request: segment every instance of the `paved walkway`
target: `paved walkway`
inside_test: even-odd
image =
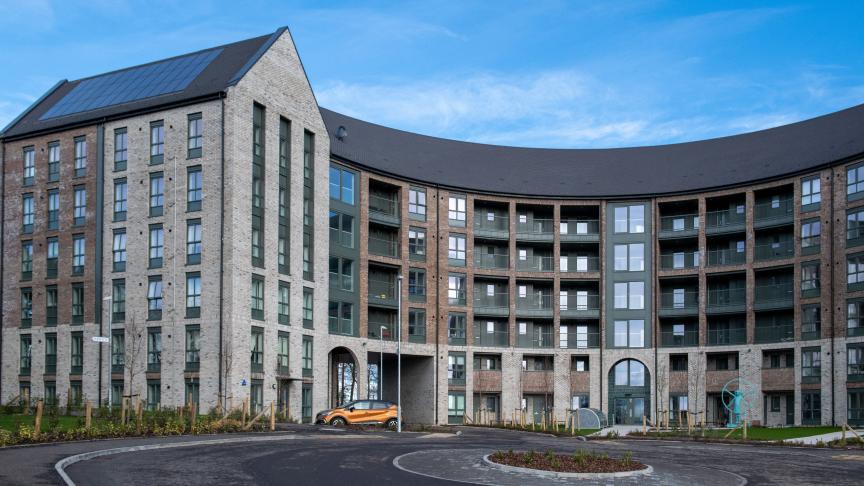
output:
[[[835,440],[839,440],[843,437],[841,432],[834,432],[830,433],[798,438],[785,439],[784,442],[789,443],[796,443],[810,445],[814,445],[820,442],[827,443]],[[864,439],[864,430],[859,429],[855,432]],[[847,431],[846,434],[846,439],[854,439],[854,435]]]
[[[617,434],[618,437],[624,437],[629,434],[633,433],[634,434],[642,431],[642,425],[615,425],[610,427],[605,428],[590,435],[600,437],[606,437],[613,433]]]

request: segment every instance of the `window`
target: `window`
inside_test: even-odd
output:
[[[329,261],[329,268],[330,288],[349,292],[353,292],[353,285],[354,281],[353,274],[353,260],[347,258],[330,256]]]
[[[200,317],[201,299],[201,278],[200,273],[196,272],[194,273],[187,273],[186,280],[186,318],[195,318]]]
[[[22,197],[22,233],[32,233],[33,229],[35,214],[34,202],[32,194],[24,194]]]
[[[31,327],[32,321],[32,311],[33,307],[32,294],[32,289],[28,287],[24,288],[21,288],[20,294],[21,294],[21,328],[27,328]]]
[[[847,214],[847,246],[855,246],[864,243],[864,208],[860,208],[855,210],[850,210]]]
[[[645,331],[644,320],[633,319],[635,320],[616,320],[614,323],[614,342],[616,347],[620,347],[639,348],[644,347],[644,335]]]
[[[187,220],[186,264],[190,265],[201,263],[202,241],[202,232],[201,219]]]
[[[201,165],[187,168],[187,211],[191,212],[196,211],[200,211],[203,197],[203,179]]]
[[[202,156],[203,140],[203,122],[201,113],[196,113],[188,115],[187,126],[188,126],[187,135],[187,140],[188,158],[197,158]]]
[[[574,410],[581,408],[589,408],[589,394],[574,394],[571,398],[571,408]]]
[[[123,179],[118,179],[114,181],[114,192],[113,221],[125,221],[127,216],[127,212],[128,190],[127,181],[124,177]]]
[[[87,145],[86,138],[82,137],[74,138],[74,148],[75,152],[74,165],[74,177],[82,177],[86,175],[87,165]]]
[[[860,299],[850,300],[847,303],[847,336],[858,336],[864,334],[864,323],[862,319],[864,315],[864,300]]]
[[[466,305],[466,277],[462,274],[450,274],[448,277],[448,301],[449,305]]]
[[[288,283],[279,281],[278,290],[278,320],[279,324],[289,325],[290,294]]]
[[[126,299],[125,290],[125,279],[117,279],[112,282],[112,322],[117,323],[125,322],[125,303]]]
[[[414,260],[423,261],[425,260],[426,252],[426,231],[420,228],[410,227],[408,233],[408,240],[409,258]]]
[[[190,407],[194,404],[196,414],[200,413],[199,399],[200,393],[200,384],[198,379],[194,378],[188,378],[185,380],[184,395],[184,402],[186,407]]]
[[[147,380],[147,395],[146,397],[147,403],[146,407],[148,411],[158,411],[161,405],[161,384],[159,381],[151,380]]]
[[[161,268],[163,263],[164,247],[164,231],[161,224],[149,225],[149,268]]]
[[[46,251],[46,278],[57,278],[57,265],[59,254],[59,243],[56,237],[47,238]]]
[[[312,336],[304,335],[302,339],[301,367],[303,376],[307,377],[311,377],[313,373],[313,340]]]
[[[263,239],[264,223],[265,175],[265,153],[264,146],[265,142],[264,129],[264,107],[256,103],[253,107],[253,150],[251,203],[252,208],[251,221],[251,254],[252,266],[264,268],[264,243]]]
[[[150,190],[149,213],[151,217],[161,216],[163,214],[164,198],[164,176],[162,172],[150,173]]]
[[[46,306],[46,326],[56,326],[57,322],[58,298],[58,290],[56,285],[45,286]]]
[[[623,386],[640,387],[645,386],[645,368],[643,364],[635,360],[625,360],[616,364],[614,368],[614,386]]]
[[[449,234],[449,240],[448,257],[451,265],[463,266],[465,265],[466,245],[466,240],[464,235],[458,234]]]
[[[329,215],[330,221],[329,227],[331,243],[336,243],[343,247],[350,248],[354,248],[354,217],[352,216],[335,211],[330,211]]]
[[[820,284],[820,272],[819,261],[801,263],[801,285],[802,297],[815,297],[819,296]]]
[[[85,255],[86,247],[84,235],[73,235],[73,250],[72,275],[84,275]]]
[[[615,245],[614,251],[615,253],[615,271],[644,271],[644,244],[638,244],[633,244]]]
[[[83,369],[83,360],[84,356],[83,351],[83,332],[78,331],[76,332],[72,332],[70,338],[70,354],[71,374],[80,374]]]
[[[801,352],[802,366],[802,382],[809,383],[819,382],[821,379],[821,348],[803,348]]]
[[[253,275],[251,282],[251,317],[256,320],[264,320],[264,277]]]
[[[251,371],[254,373],[263,373],[264,353],[264,332],[263,328],[257,327],[252,327],[251,332],[251,357],[250,355]]]
[[[864,284],[864,254],[855,254],[847,257],[847,283],[850,290],[854,290],[860,287]]]
[[[630,206],[619,206],[614,209],[614,233],[645,233],[644,206],[640,205],[632,205]]]
[[[337,166],[330,166],[330,179],[329,183],[330,193],[330,198],[350,205],[354,205],[355,183],[355,174],[352,172]]]
[[[465,415],[465,396],[464,392],[450,392],[448,395],[448,423],[453,424],[459,424],[463,423]]]
[[[408,314],[408,329],[409,341],[414,342],[425,343],[426,339],[426,312],[422,309],[416,309],[410,308]]]
[[[147,328],[147,371],[152,372],[160,371],[161,367],[161,354],[162,350],[161,331],[160,327]]]
[[[409,300],[413,302],[426,302],[426,282],[425,280],[426,274],[424,270],[411,268],[408,273],[408,288]]]
[[[48,144],[48,182],[54,182],[59,181],[60,173],[60,143],[55,141]]]
[[[450,313],[448,317],[448,342],[452,345],[465,345],[466,339],[466,315],[461,313]]]
[[[351,335],[355,335],[354,320],[354,306],[352,303],[335,301],[332,300],[328,302],[328,316],[329,332],[332,334]]]
[[[48,211],[47,230],[57,230],[59,227],[59,220],[60,198],[58,189],[48,190]]]
[[[457,195],[453,195],[449,197],[448,208],[448,218],[450,226],[465,226],[466,216],[466,200],[465,196]]]
[[[200,327],[197,325],[186,325],[185,340],[185,371],[198,371],[200,366]]]
[[[463,353],[450,353],[448,357],[448,384],[453,385],[464,385],[466,373],[465,354]]]
[[[864,379],[864,346],[860,345],[848,345],[847,350],[847,373],[849,376],[849,380],[859,381]]]
[[[304,165],[304,184],[311,186],[311,182],[314,170],[314,134],[304,129],[304,155],[303,159]]]
[[[151,122],[150,127],[150,164],[153,165],[162,163],[164,159],[164,125],[162,121]]]
[[[821,200],[820,183],[819,176],[810,178],[803,179],[801,183],[801,205],[804,207],[819,204]],[[816,207],[811,208],[816,210]]]
[[[313,329],[313,289],[304,286],[303,291],[303,306],[302,310],[303,314],[303,327],[309,329]]]
[[[86,190],[83,186],[76,186],[74,189],[74,212],[73,214],[74,218],[73,222],[74,226],[81,226],[85,224],[86,218],[86,205],[87,201]]]
[[[117,128],[114,133],[114,171],[122,171],[126,170],[128,157],[127,132],[127,128]]]
[[[571,370],[578,372],[585,372],[589,371],[589,356],[573,356],[571,360]]]
[[[313,258],[312,239],[310,232],[304,230],[303,237],[303,247],[302,262],[303,278],[306,280],[312,280],[313,276],[312,269],[312,256]]]
[[[614,309],[624,309],[639,310],[644,309],[644,282],[616,282],[614,285]]]
[[[21,280],[29,280],[32,278],[33,260],[33,244],[30,240],[22,242],[21,259]]]
[[[126,230],[121,228],[113,230],[113,245],[112,250],[113,272],[122,272],[126,270],[127,252],[126,248],[127,246],[127,239]]]
[[[45,374],[52,374],[56,373],[57,355],[57,333],[47,333],[45,336]]]
[[[150,276],[148,279],[148,320],[161,320],[162,314],[163,299],[162,294],[162,280],[161,276]]]
[[[810,219],[801,222],[801,252],[807,254],[819,252],[821,231],[821,222],[817,219]]]
[[[670,367],[671,371],[682,372],[688,371],[688,355],[684,354],[675,354],[670,356]]]
[[[277,374],[283,376],[289,375],[289,333],[279,332],[278,335],[277,360]]]
[[[83,324],[84,318],[84,286],[80,283],[72,284],[72,324]]]
[[[847,199],[856,199],[860,197],[860,193],[864,192],[864,164],[858,164],[847,168]]]
[[[421,220],[425,220],[427,211],[426,200],[426,193],[425,189],[413,187],[409,188],[408,201],[408,212],[410,218]]]
[[[312,423],[312,392],[313,388],[312,384],[303,384],[301,390],[301,415],[303,423]]]
[[[801,326],[802,340],[817,339],[821,336],[821,310],[819,304],[803,305],[801,311]]]
[[[45,381],[44,385],[45,389],[44,391],[45,399],[45,406],[52,406],[57,405],[56,386],[56,382],[52,381]]]
[[[34,184],[36,171],[35,164],[35,149],[31,146],[23,149],[23,186],[29,186]]]

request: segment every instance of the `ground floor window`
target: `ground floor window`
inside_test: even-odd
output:
[[[187,407],[192,404],[196,405],[195,406],[196,412],[200,414],[199,401],[199,396],[200,384],[197,379],[192,379],[186,380],[185,385],[185,391],[184,395],[185,403]]]
[[[147,385],[147,411],[155,411],[160,408],[161,400],[161,383],[157,381],[148,380]]]
[[[847,423],[855,425],[860,425],[864,424],[864,389],[858,389],[860,390],[849,391],[847,397]]]
[[[82,405],[83,395],[82,383],[79,381],[71,381],[70,384],[69,395],[68,399],[69,401],[69,405],[73,407],[79,407]]]
[[[677,414],[680,412],[688,412],[688,396],[685,394],[670,394],[669,409],[671,413]]]
[[[301,411],[302,421],[305,423],[312,423],[312,384],[305,384],[302,386],[301,397]]]
[[[111,395],[111,404],[116,407],[121,406],[122,401],[123,397],[123,380],[113,380],[111,386],[112,386]]]
[[[812,425],[813,424],[821,424],[821,396],[819,391],[806,391],[802,393],[802,424]]]
[[[256,414],[262,411],[263,403],[263,380],[252,380],[250,388],[250,409],[251,413]]]
[[[19,403],[25,406],[29,406],[31,399],[31,387],[29,381],[24,383],[20,383],[19,388]]]
[[[574,394],[571,398],[571,409],[575,410],[581,408],[589,408],[589,394]]]
[[[368,369],[368,395],[369,399],[376,400],[381,399],[379,393],[379,367],[378,363],[370,363]]]
[[[52,381],[46,381],[44,385],[45,390],[44,392],[45,406],[53,406],[57,405],[56,386],[56,382]]]
[[[461,424],[463,421],[465,413],[465,397],[464,393],[458,392],[451,392],[448,396],[448,423],[453,424]]]

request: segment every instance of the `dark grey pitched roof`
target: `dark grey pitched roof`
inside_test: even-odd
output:
[[[167,106],[193,102],[215,96],[229,87],[236,84],[269,47],[286,29],[282,27],[274,33],[200,51],[198,53],[219,52],[182,90],[172,90],[168,86],[161,90],[155,89],[150,92],[169,91],[164,94],[137,99],[55,117],[49,111],[82,83],[98,81],[111,77],[122,77],[124,73],[135,72],[152,65],[189,56],[188,54],[73,81],[62,80],[14,120],[4,129],[2,136],[8,139],[90,123],[100,120],[158,109]],[[166,77],[153,76],[151,84],[166,83]]]
[[[475,191],[545,197],[626,197],[690,192],[736,185],[800,173],[864,154],[864,104],[838,112],[775,128],[727,137],[677,144],[628,148],[596,149],[562,149],[520,148],[470,143],[419,135],[366,122],[322,108],[321,112],[330,135],[332,154],[372,170],[421,182]],[[342,141],[336,137],[339,126],[346,127],[347,135]]]

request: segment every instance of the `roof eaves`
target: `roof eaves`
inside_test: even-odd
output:
[[[227,82],[225,88],[226,88],[236,85],[252,67],[287,29],[287,27],[280,27],[269,37],[267,41],[262,44],[252,57],[251,56],[235,75]]]
[[[0,131],[0,138],[11,128],[29,113],[44,100],[54,92],[61,86],[69,80],[65,79],[62,79],[53,86],[40,97],[36,100],[26,109],[15,118]]]

